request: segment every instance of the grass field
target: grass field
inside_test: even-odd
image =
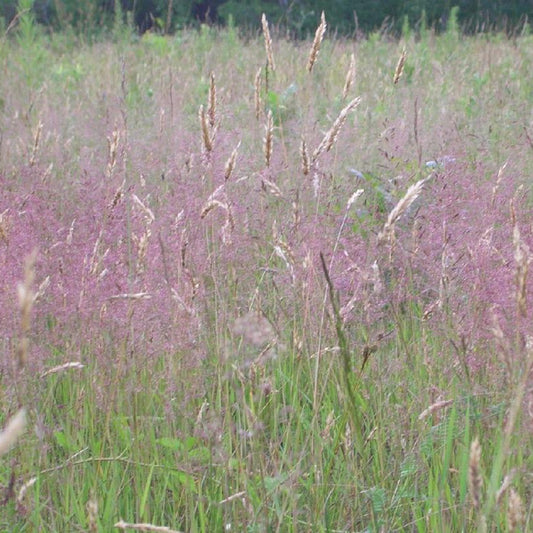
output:
[[[186,31],[167,38],[151,34],[136,39],[120,26],[108,42],[83,43],[63,33],[44,37],[24,20],[0,41],[0,322],[1,326],[0,465],[0,531],[105,532],[119,530],[203,532],[393,532],[530,531],[533,526],[533,335],[528,274],[533,236],[531,181],[533,165],[533,38],[526,32],[512,39],[498,34],[464,38],[456,33],[406,35],[398,42],[376,34],[357,41],[330,37],[295,43],[275,33],[241,38],[234,29]]]

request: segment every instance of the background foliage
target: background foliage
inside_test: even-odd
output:
[[[33,4],[33,10],[38,22],[54,30],[70,27],[77,31],[93,34],[112,25],[116,11],[130,15],[130,21],[141,32],[151,29],[170,31],[205,22],[225,25],[233,23],[247,29],[256,28],[263,12],[274,22],[287,29],[295,36],[304,37],[315,31],[317,18],[323,9],[326,13],[330,28],[342,34],[351,34],[357,31],[370,32],[378,29],[389,32],[398,32],[407,20],[412,28],[425,24],[439,31],[445,29],[450,9],[456,5],[459,9],[459,23],[466,32],[484,31],[496,29],[510,31],[518,27],[522,28],[525,22],[533,17],[533,3],[529,0],[498,1],[490,0],[323,0],[89,0],[82,2],[75,0],[19,0],[19,7]],[[0,0],[0,15],[5,27],[17,13],[17,2],[10,0]]]

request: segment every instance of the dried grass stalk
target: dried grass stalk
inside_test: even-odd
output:
[[[139,300],[147,300],[152,298],[152,294],[145,292],[141,292],[137,293],[126,293],[115,295],[109,297],[109,300],[130,300],[134,301]]]
[[[265,47],[267,58],[267,64],[272,71],[275,71],[275,66],[272,48],[272,40],[270,35],[269,26],[267,19],[265,14],[263,12],[261,21],[265,43]]]
[[[442,400],[444,401],[440,401],[433,404],[427,408],[419,415],[418,420],[422,420],[426,418],[432,414],[439,411],[452,404],[453,404],[453,400]]]
[[[259,68],[255,75],[254,86],[254,96],[255,112],[257,121],[260,117],[262,109],[261,92],[261,80],[262,68]]]
[[[396,85],[400,79],[402,75],[404,68],[407,55],[406,50],[407,49],[403,48],[402,52],[397,64],[394,75],[393,80],[393,84]]]
[[[208,102],[208,107],[207,114],[209,122],[210,127],[214,129],[216,122],[216,107],[217,103],[216,96],[216,87],[215,76],[212,71],[210,74],[210,82]]]
[[[322,141],[313,153],[312,160],[314,163],[322,153],[331,149],[335,142],[339,133],[347,118],[349,112],[356,108],[362,99],[360,97],[356,97],[344,107],[330,129],[325,135]]]
[[[26,412],[25,408],[22,408],[12,417],[2,432],[0,432],[0,456],[1,456],[8,452],[25,430],[26,424]]]
[[[149,225],[155,220],[155,216],[152,210],[147,207],[138,197],[136,194],[132,194],[132,198],[134,202],[141,210],[144,213],[145,217],[145,221],[147,225]]]
[[[233,501],[240,498],[244,499],[246,495],[246,491],[240,491],[224,499],[219,502],[219,506]]]
[[[395,226],[398,221],[405,213],[420,194],[428,178],[424,178],[413,185],[409,187],[405,195],[395,206],[390,213],[382,231],[378,236],[378,242],[381,243],[387,241],[392,244],[394,241],[394,236]]]
[[[273,117],[270,109],[267,116],[267,122],[265,127],[264,150],[265,162],[267,169],[270,165],[271,160],[273,145]]]
[[[203,105],[201,105],[199,109],[199,119],[201,124],[202,136],[203,144],[206,152],[210,153],[212,151],[213,147],[212,139],[207,116]]]
[[[115,526],[113,527],[124,530],[131,529],[139,531],[149,532],[172,533],[184,533],[179,531],[170,529],[169,527],[163,526],[157,526],[152,524],[144,523],[127,523],[121,520],[113,525]]]
[[[316,30],[314,39],[311,48],[308,60],[307,67],[307,71],[311,72],[318,56],[319,50],[327,28],[324,11],[322,11],[321,16],[321,21],[319,25]]]
[[[85,367],[86,366],[79,362],[67,362],[67,363],[60,365],[54,367],[42,373],[40,377],[43,378],[49,375],[61,372],[65,370],[72,369],[81,369]]]
[[[350,59],[350,63],[346,77],[344,86],[343,91],[343,99],[346,99],[351,88],[355,81],[356,71],[355,55],[352,52]]]
[[[481,501],[481,491],[482,481],[480,464],[481,454],[481,446],[477,437],[471,444],[469,463],[469,475],[468,477],[470,494],[473,506],[475,509],[479,509]]]

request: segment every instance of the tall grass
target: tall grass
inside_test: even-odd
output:
[[[399,44],[372,35],[367,41],[330,40],[323,16],[313,43],[287,42],[262,23],[266,35],[240,42],[233,33],[206,28],[168,38],[149,33],[137,42],[66,46],[60,35],[1,44],[0,233],[2,312],[2,441],[0,529],[8,531],[110,531],[116,529],[155,531],[528,531],[531,527],[531,370],[532,360],[528,269],[532,239],[529,182],[531,164],[532,38],[426,36],[419,42],[407,34]],[[39,48],[39,65],[27,69],[28,47]]]

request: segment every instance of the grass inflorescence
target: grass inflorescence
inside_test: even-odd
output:
[[[516,531],[532,529],[531,484],[533,331],[530,324],[531,196],[529,181],[532,163],[532,38],[525,34],[510,41],[499,35],[451,39],[427,33],[420,41],[405,36],[400,45],[374,34],[365,40],[329,39],[323,14],[312,43],[281,40],[263,16],[263,34],[241,43],[234,32],[205,27],[166,38],[151,33],[133,42],[68,45],[65,35],[37,36],[25,45],[6,39],[0,51],[0,218],[2,361],[0,492],[2,496],[1,531],[52,531]],[[39,62],[28,68],[28,46],[39,50]]]

